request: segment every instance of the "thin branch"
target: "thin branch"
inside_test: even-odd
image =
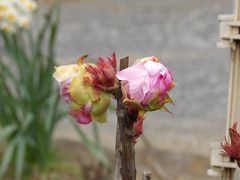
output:
[[[129,114],[125,106],[122,102],[122,95],[121,82],[119,82],[119,86],[116,92],[117,106],[117,115],[118,123],[117,127],[116,144],[116,169],[115,180],[121,180],[119,179],[128,180],[135,180],[136,178],[135,157],[135,151],[134,134],[133,125],[134,121],[136,121],[137,116],[133,116]],[[120,70],[122,70],[128,67],[128,62],[129,58],[127,57],[120,60]],[[121,174],[121,176],[118,175]]]

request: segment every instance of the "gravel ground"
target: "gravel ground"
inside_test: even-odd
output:
[[[75,1],[65,1],[63,6],[61,30],[58,45],[59,63],[66,64],[74,62],[77,57],[82,54],[88,53],[95,57],[99,55],[107,55],[115,50],[119,58],[129,55],[132,60],[141,57],[153,55],[160,56],[163,63],[171,69],[175,80],[177,84],[176,88],[171,92],[175,105],[170,107],[174,115],[167,114],[160,112],[156,112],[147,115],[144,127],[146,135],[155,146],[163,150],[172,150],[180,153],[188,151],[206,156],[209,156],[209,142],[223,140],[224,136],[227,101],[228,77],[229,51],[215,48],[218,40],[218,27],[217,14],[228,14],[232,12],[232,3],[225,0],[213,0],[209,1],[195,0],[121,0],[77,0]],[[110,112],[109,117],[110,123],[101,126],[101,133],[105,146],[113,150],[114,146],[113,134],[115,131],[115,124],[116,120],[114,114]],[[67,137],[72,139],[77,138],[65,120],[58,128],[57,137]],[[141,147],[141,141],[136,147]]]

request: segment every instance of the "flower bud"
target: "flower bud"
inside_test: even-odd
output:
[[[88,71],[92,78],[92,81],[88,81],[90,85],[97,89],[105,92],[114,89],[116,86],[116,56],[114,52],[112,55],[112,57],[108,57],[104,58],[105,57],[99,57],[95,66],[90,64],[86,66],[86,71]]]
[[[86,83],[86,79],[91,80],[91,75],[86,71],[86,67],[90,64],[83,63],[87,56],[85,55],[78,60],[77,64],[62,66],[57,67],[55,72],[52,76],[59,82],[60,88],[60,94],[66,103],[67,102],[69,105],[69,115],[76,119],[77,122],[81,124],[87,124],[94,120],[98,122],[106,122],[106,112],[109,106],[110,102],[110,97],[101,91],[97,90],[88,84]]]
[[[229,128],[229,132],[230,138],[231,139],[230,143],[226,141],[226,142],[221,144],[221,145],[223,149],[225,154],[226,154],[237,161],[238,166],[240,167],[240,135],[237,131],[237,122],[234,122],[231,128]]]
[[[145,111],[140,110],[138,113],[137,119],[136,123],[135,121],[133,125],[134,133],[134,142],[137,143],[138,139],[141,135],[143,131],[143,124]]]
[[[159,109],[165,110],[166,108],[163,106],[167,103],[172,102],[171,98],[169,97],[168,92],[174,87],[174,83],[171,72],[164,65],[156,61],[159,59],[153,56],[152,57],[144,58],[136,61],[134,65],[117,73],[118,79],[122,81],[122,86],[124,98],[123,102],[129,105],[137,107],[146,111],[151,111]]]
[[[151,57],[143,58],[136,61],[132,66],[121,71],[117,73],[117,79],[121,80],[123,96],[123,102],[127,105],[129,109],[135,113],[136,109],[138,111],[138,115],[137,120],[134,124],[135,138],[135,143],[142,133],[143,129],[143,125],[144,115],[146,111],[152,111],[160,109],[166,112],[170,112],[164,105],[167,103],[173,103],[168,93],[175,85],[172,76],[171,72],[165,66],[159,62],[159,58],[153,56]]]

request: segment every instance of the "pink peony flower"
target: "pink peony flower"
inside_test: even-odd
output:
[[[225,153],[232,158],[236,160],[239,167],[240,167],[240,135],[237,131],[237,122],[234,122],[231,128],[229,128],[229,133],[231,141],[231,143],[226,142],[221,144],[222,148],[223,148],[224,152]]]
[[[170,112],[164,105],[167,103],[173,102],[168,94],[168,93],[174,86],[175,84],[173,80],[172,75],[169,69],[167,69],[164,65],[159,62],[159,58],[153,56],[151,57],[143,58],[136,61],[133,66],[132,66],[117,73],[117,78],[122,81],[123,101],[128,107],[129,113],[134,112],[133,109],[136,109],[138,112],[138,117],[136,122],[134,122],[135,138],[135,143],[142,133],[143,129],[142,127],[144,118],[145,111],[152,111],[160,109],[164,111]]]
[[[122,81],[123,89],[123,93],[125,96],[124,102],[134,105],[138,106],[138,107],[146,110],[146,111],[150,110],[154,110],[162,108],[164,104],[171,101],[169,98],[168,93],[173,87],[174,83],[171,72],[162,64],[156,61],[157,58],[153,56],[154,57],[144,58],[136,61],[136,63],[132,66],[117,73],[117,78]]]
[[[112,57],[108,57],[104,58],[105,57],[99,57],[95,66],[90,64],[86,66],[86,70],[90,75],[91,73],[91,81],[89,81],[89,84],[95,88],[102,91],[106,91],[114,89],[116,86],[116,54],[114,53],[113,52]]]

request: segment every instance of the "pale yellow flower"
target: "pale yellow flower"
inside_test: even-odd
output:
[[[55,68],[55,73],[53,75],[54,78],[60,83],[65,80],[69,79],[73,79],[72,78],[79,75],[80,73],[80,67],[76,64],[70,64],[72,65],[67,65],[56,67]]]
[[[0,27],[3,31],[8,32],[15,32],[18,28],[22,28],[26,29],[29,28],[31,22],[33,11],[36,10],[37,6],[37,3],[33,0],[0,0]]]

